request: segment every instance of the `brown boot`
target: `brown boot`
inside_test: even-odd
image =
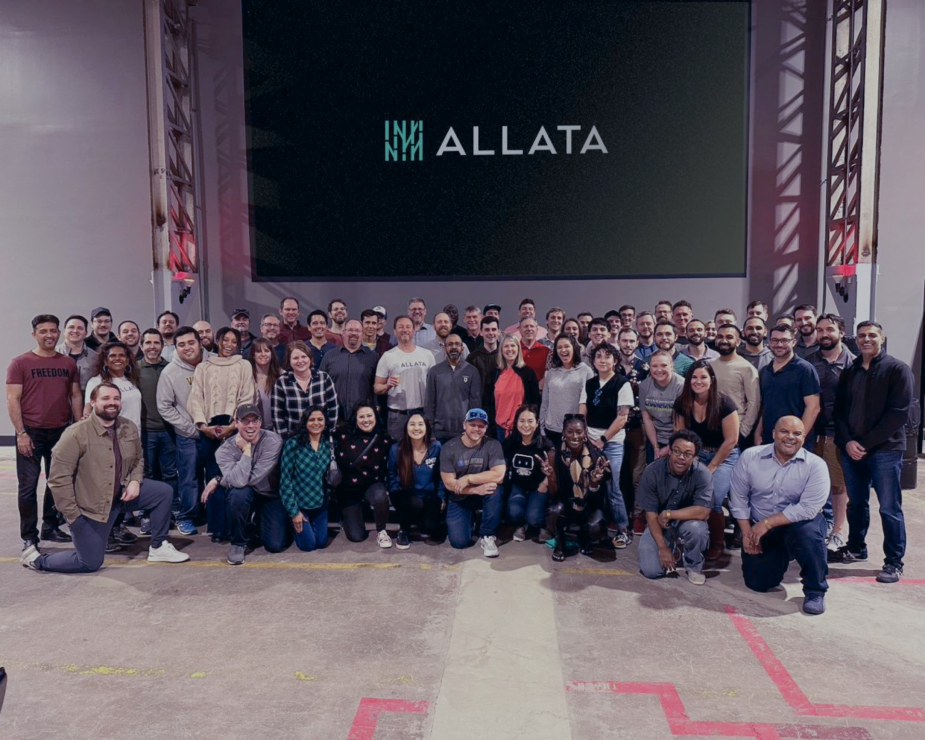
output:
[[[724,541],[725,517],[722,512],[711,511],[709,517],[708,522],[710,538],[710,545],[705,556],[705,560],[715,562],[721,559],[724,554]]]

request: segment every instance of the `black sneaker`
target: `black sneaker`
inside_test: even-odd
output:
[[[105,553],[111,554],[122,550],[122,546],[116,539],[113,532],[111,530],[105,549]]]
[[[118,527],[114,527],[112,531],[112,536],[116,542],[122,545],[129,545],[134,543],[137,541],[138,537],[130,531],[129,532],[128,528],[123,524]]]
[[[845,553],[841,562],[843,563],[866,562],[868,559],[868,553],[853,553],[846,549]]]
[[[23,541],[23,549],[22,547],[23,553],[31,547],[39,548],[39,539],[27,539]]]
[[[404,530],[400,530],[397,535],[395,542],[397,549],[402,550],[410,549],[411,545],[410,539],[408,535]]]
[[[902,567],[891,564],[885,564],[880,572],[876,577],[877,582],[886,584],[898,582],[903,575],[903,571]]]
[[[58,528],[43,530],[41,534],[41,539],[48,542],[63,543],[68,543],[72,542],[72,537]]]

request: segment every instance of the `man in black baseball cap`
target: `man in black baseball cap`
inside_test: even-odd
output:
[[[240,332],[241,336],[240,354],[245,357],[249,356],[251,346],[253,342],[257,337],[250,331],[250,314],[248,309],[244,308],[234,309],[232,314],[231,327],[236,329]]]
[[[91,319],[91,333],[85,340],[85,345],[94,351],[98,351],[102,345],[108,342],[117,340],[116,335],[111,331],[113,323],[112,315],[108,308],[102,307],[97,307],[92,310],[90,315]]]
[[[279,498],[276,470],[284,442],[278,434],[262,428],[262,412],[257,404],[242,404],[236,409],[234,421],[237,432],[221,445],[214,456],[221,474],[208,482],[202,493],[203,504],[223,512],[226,518],[224,530],[230,533],[230,547],[226,560],[231,565],[243,565],[248,537],[248,526],[255,509],[259,511],[260,537],[267,552],[281,552],[290,546],[292,541],[291,523]]]

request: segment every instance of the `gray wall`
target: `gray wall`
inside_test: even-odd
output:
[[[890,353],[912,364],[917,382],[921,384],[922,358],[923,297],[925,293],[925,248],[922,237],[922,199],[925,194],[925,146],[922,141],[925,130],[925,4],[919,0],[888,0],[886,15],[886,42],[884,52],[884,80],[877,259],[879,264],[879,274],[875,299],[875,318],[882,324],[889,338]]]
[[[747,278],[721,279],[479,282],[463,283],[255,283],[250,280],[250,254],[246,201],[247,190],[241,26],[237,0],[201,0],[198,9],[200,90],[207,189],[205,202],[208,272],[208,309],[214,324],[223,320],[234,308],[245,306],[258,311],[275,310],[282,296],[296,294],[308,308],[323,306],[333,297],[345,298],[354,316],[363,308],[382,303],[394,316],[414,294],[425,298],[432,314],[449,301],[463,306],[497,301],[505,307],[505,316],[513,317],[521,297],[533,296],[542,312],[551,305],[562,305],[570,315],[586,309],[598,313],[625,303],[652,308],[660,298],[690,299],[698,315],[711,315],[717,308],[729,306],[741,311],[751,298],[763,298],[779,310],[816,297],[818,277],[819,184],[821,175],[825,42],[825,12],[814,3],[810,11],[786,10],[795,4],[778,0],[755,0],[753,13],[752,124],[749,254],[749,269]]]
[[[151,283],[150,198],[142,3],[119,0],[2,0],[0,14],[0,210],[3,280],[0,292],[0,315],[4,316],[0,363],[4,369],[12,357],[33,348],[30,319],[38,313],[55,313],[63,320],[70,312],[87,315],[97,304],[109,307],[116,321],[130,318],[141,324],[153,321],[153,295]],[[0,418],[0,436],[13,433],[5,413]]]

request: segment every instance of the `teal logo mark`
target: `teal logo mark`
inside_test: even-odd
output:
[[[423,161],[423,121],[394,121],[385,120],[385,161]]]

